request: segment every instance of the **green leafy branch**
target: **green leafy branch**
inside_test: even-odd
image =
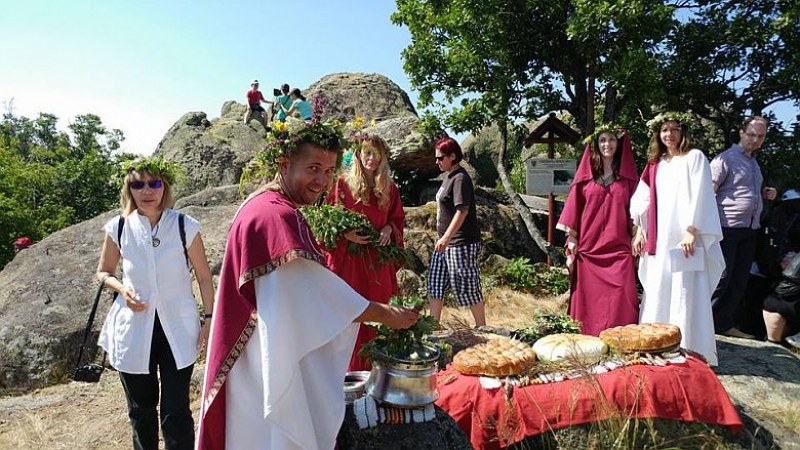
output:
[[[406,329],[394,329],[382,324],[376,326],[377,337],[361,348],[359,352],[359,357],[373,360],[388,357],[407,361],[419,358],[426,358],[425,348],[434,346],[425,337],[431,334],[436,326],[436,321],[431,315],[421,315],[418,321],[412,326]],[[390,299],[389,304],[393,306],[403,307],[420,311],[428,302],[422,297],[416,294],[407,297],[395,296]]]
[[[332,250],[336,248],[339,237],[351,230],[358,230],[359,234],[369,239],[368,245],[377,251],[380,264],[394,262],[403,265],[410,263],[412,259],[411,252],[396,245],[393,241],[386,245],[379,245],[380,234],[364,215],[347,209],[340,205],[323,205],[321,206],[307,206],[300,209],[309,225],[314,236],[319,243],[328,250]],[[365,246],[351,242],[348,245],[348,252],[355,253],[364,251]]]

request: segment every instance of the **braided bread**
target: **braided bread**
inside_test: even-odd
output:
[[[453,367],[463,374],[495,376],[507,376],[521,373],[528,369],[536,360],[536,354],[530,346],[520,341],[504,337],[500,337],[478,345],[468,348],[457,353],[453,359]]]

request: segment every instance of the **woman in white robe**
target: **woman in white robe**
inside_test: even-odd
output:
[[[650,146],[649,160],[638,186],[631,200],[631,215],[638,228],[633,244],[635,254],[641,255],[638,272],[644,291],[640,311],[640,323],[670,323],[680,327],[682,334],[681,347],[700,353],[712,365],[718,364],[711,305],[711,296],[724,268],[724,261],[719,243],[722,237],[721,228],[712,185],[709,161],[700,150],[690,148],[688,132],[689,116],[679,113],[663,113],[649,123],[653,133]]]

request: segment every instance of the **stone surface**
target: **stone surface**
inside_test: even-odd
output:
[[[415,128],[418,118],[407,94],[387,77],[377,74],[339,73],[325,76],[302,92],[309,100],[318,94],[325,99],[324,119],[335,117],[347,122],[357,116],[376,121],[376,126],[367,130],[383,137],[389,145],[391,152],[391,166],[397,178],[413,184],[435,176],[439,173],[433,161],[433,148]],[[177,190],[179,195],[191,194],[206,188],[238,183],[243,168],[265,143],[266,131],[253,119],[247,127],[242,122],[245,106],[231,99],[222,105],[220,117],[209,121],[204,112],[189,112],[176,121],[158,145],[155,153],[175,161],[185,170],[186,180]]]
[[[436,406],[436,419],[429,422],[405,424],[382,424],[372,428],[360,430],[351,406],[347,406],[345,418],[337,440],[338,448],[352,450],[383,450],[387,449],[402,450],[468,450],[473,449],[468,438],[452,418]]]

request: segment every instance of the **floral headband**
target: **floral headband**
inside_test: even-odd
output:
[[[295,151],[300,143],[312,143],[326,149],[331,149],[335,148],[343,150],[349,147],[349,142],[344,138],[342,130],[343,126],[338,120],[331,120],[324,122],[306,122],[300,119],[288,116],[285,122],[275,122],[267,139],[267,143],[263,150],[256,155],[256,159],[275,164],[281,156],[288,156],[291,152]]]
[[[610,133],[618,138],[624,133],[624,129],[620,126],[614,124],[608,123],[610,124],[601,124],[596,127],[594,133],[588,136],[584,140],[585,144],[593,143],[598,141],[600,135],[604,133]]]
[[[693,120],[691,115],[687,113],[681,112],[667,111],[669,112],[663,112],[647,122],[646,124],[650,131],[654,133],[658,131],[663,123],[668,121],[672,121],[676,122],[682,126],[689,127]]]
[[[162,155],[155,157],[143,157],[131,160],[123,161],[117,176],[120,185],[131,172],[147,172],[153,176],[166,181],[170,184],[174,184],[179,174],[180,170],[175,162],[164,159]]]

